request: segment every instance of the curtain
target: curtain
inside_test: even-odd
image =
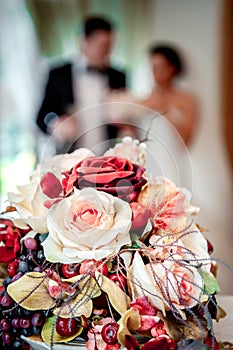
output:
[[[0,80],[1,101],[0,118],[0,153],[1,157],[0,182],[0,195],[14,189],[16,184],[21,184],[25,183],[35,164],[34,149],[34,139],[33,135],[34,121],[33,116],[36,110],[38,101],[38,91],[37,76],[40,75],[40,58],[35,34],[32,22],[25,5],[24,0],[9,0],[0,2],[0,31],[1,35],[0,46],[0,59],[1,63]],[[3,204],[0,197],[0,205]]]
[[[224,0],[223,5],[222,28],[222,75],[221,73],[222,81],[222,96],[221,96],[223,120],[223,126],[224,138],[227,151],[232,171],[233,173],[233,42],[232,38],[233,28],[233,0]]]

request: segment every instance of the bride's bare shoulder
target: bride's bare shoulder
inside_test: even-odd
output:
[[[175,100],[181,104],[192,105],[196,105],[197,103],[197,99],[195,95],[192,92],[184,90],[177,90],[174,96]]]

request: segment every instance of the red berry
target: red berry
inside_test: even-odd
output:
[[[13,261],[9,263],[7,269],[9,276],[12,277],[16,275],[19,264],[19,262],[17,261]]]
[[[114,273],[110,275],[109,278],[111,280],[116,284],[122,289],[125,289],[127,284],[127,279],[120,273]]]
[[[75,318],[66,318],[58,317],[56,324],[56,330],[59,335],[66,337],[74,335],[77,332],[79,324],[78,320]]]
[[[62,273],[64,277],[69,278],[76,276],[79,274],[79,264],[63,264],[62,267]]]
[[[112,345],[117,343],[117,335],[118,329],[119,327],[117,323],[111,323],[104,325],[101,332],[102,339],[103,339],[105,343]]]

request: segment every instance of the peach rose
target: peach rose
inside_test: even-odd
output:
[[[196,208],[190,206],[191,195],[187,189],[181,188],[177,188],[174,183],[167,179],[160,177],[156,177],[152,183],[148,183],[141,192],[138,197],[138,202],[143,205],[151,211],[154,224],[155,227],[163,230],[167,232],[174,232],[178,230],[180,231],[187,226],[187,216],[196,213]]]
[[[131,243],[129,232],[131,225],[131,219],[132,213],[129,204],[122,200],[109,194],[90,188],[86,188],[82,190],[75,190],[73,195],[64,199],[52,207],[49,212],[47,224],[48,224],[49,236],[43,243],[45,256],[50,262],[73,263],[77,263],[87,259],[92,259],[99,260],[118,252],[121,246]]]
[[[174,309],[178,311],[186,308],[190,308],[196,305],[200,300],[203,290],[203,280],[195,267],[187,265],[189,264],[182,261],[182,256],[173,257],[174,260],[170,259],[163,262],[155,262],[144,264],[143,260],[138,252],[136,251],[132,265],[129,269],[129,276],[132,295],[133,298],[144,296],[147,296],[154,306],[161,310],[165,315],[165,310]],[[176,263],[180,260],[180,264]]]

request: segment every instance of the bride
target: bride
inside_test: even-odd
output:
[[[111,102],[120,102],[118,108],[114,107],[114,113],[116,117],[129,123],[138,124],[139,138],[141,138],[143,134],[154,141],[150,144],[152,162],[156,161],[160,163],[160,169],[163,174],[174,178],[171,168],[174,168],[176,175],[175,181],[178,177],[180,181],[185,169],[187,178],[187,162],[190,163],[187,149],[190,145],[194,135],[197,123],[197,104],[196,100],[192,94],[179,88],[176,83],[176,78],[182,74],[184,70],[180,56],[174,48],[165,45],[153,46],[149,49],[151,67],[154,80],[154,87],[150,95],[145,99],[140,99],[134,96],[129,92],[113,94],[111,97]]]

